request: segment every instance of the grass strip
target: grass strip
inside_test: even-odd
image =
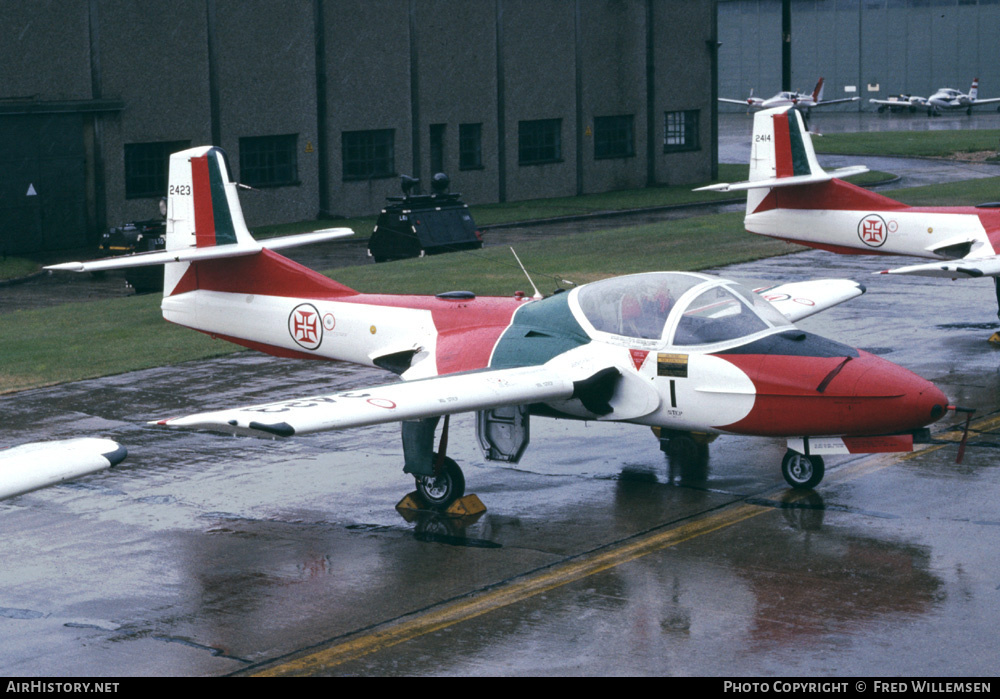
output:
[[[825,134],[812,140],[817,153],[832,154],[869,154],[875,156],[948,157],[955,154],[991,151],[995,153],[1000,145],[1000,129],[974,129],[970,130],[871,132]]]

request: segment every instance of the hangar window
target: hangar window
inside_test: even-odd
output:
[[[695,150],[700,150],[698,122],[699,123],[700,110],[687,110],[685,111],[666,112],[664,121],[665,127],[663,152],[671,152]]]
[[[190,148],[190,141],[171,141],[163,142],[125,144],[124,149],[126,199],[167,196],[169,158],[172,153]]]
[[[446,124],[431,124],[429,133],[430,159],[431,175],[445,171],[445,146]]]
[[[561,150],[561,119],[519,121],[519,165],[529,165],[560,162],[562,157]]]
[[[392,177],[396,175],[394,161],[394,129],[383,129],[379,130],[355,131],[342,132],[343,180],[357,180]]]
[[[602,159],[635,157],[634,138],[634,115],[616,115],[616,116],[594,117],[594,159]]]
[[[482,123],[477,123],[459,124],[459,148],[460,170],[483,169],[482,152]]]
[[[297,161],[297,134],[286,135],[239,138],[240,182],[255,187],[294,185],[298,184]]]

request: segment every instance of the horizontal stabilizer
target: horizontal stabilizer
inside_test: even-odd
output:
[[[822,279],[802,282],[793,282],[755,290],[755,292],[767,300],[793,323],[844,302],[862,295],[866,290],[864,286],[851,280]]]
[[[945,278],[972,278],[1000,276],[1000,255],[982,258],[972,259],[967,258],[945,262],[936,262],[907,266],[879,272],[881,274],[902,274],[918,276]]]
[[[766,188],[797,186],[801,186],[829,181],[836,178],[841,179],[854,175],[860,174],[870,171],[866,166],[859,165],[840,168],[830,172],[820,171],[819,173],[795,176],[770,178],[736,183],[719,183],[695,189],[694,191],[718,191],[722,192]]]
[[[90,272],[165,264],[175,262],[191,262],[251,255],[258,253],[263,249],[282,249],[341,238],[353,235],[353,230],[346,228],[333,228],[313,232],[268,239],[250,244],[236,244],[205,247],[195,247],[139,253],[131,255],[100,259],[87,262],[70,262],[47,266],[44,269],[53,270],[84,272]]]

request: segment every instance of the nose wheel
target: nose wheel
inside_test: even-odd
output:
[[[811,489],[818,485],[824,477],[825,469],[822,457],[814,455],[808,456],[793,450],[789,449],[783,458],[781,466],[784,479],[794,489]]]

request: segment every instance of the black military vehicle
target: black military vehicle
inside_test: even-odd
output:
[[[381,212],[369,241],[368,253],[376,262],[380,262],[463,250],[482,248],[482,235],[477,229],[467,205],[461,201],[461,194],[448,192],[450,181],[445,173],[436,173],[432,179],[432,194],[410,194],[420,180],[406,176],[401,176],[403,197],[388,197],[386,206]]]
[[[118,227],[113,227],[103,234],[99,247],[98,257],[118,256],[164,249],[165,245],[166,218],[167,202],[165,197],[159,200],[159,217],[147,220],[130,222]],[[163,265],[125,269],[125,280],[134,288],[137,294],[163,291]]]

